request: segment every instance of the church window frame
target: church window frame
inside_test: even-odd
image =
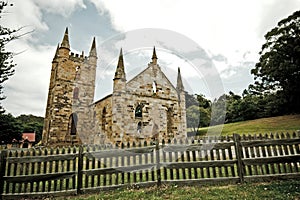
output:
[[[173,122],[174,113],[172,108],[168,108],[167,111],[167,133],[168,135],[172,135],[173,134],[173,130],[171,129],[173,129],[173,125],[174,121]]]
[[[69,131],[68,131],[71,136],[77,135],[77,129],[78,117],[76,113],[72,113],[69,118]]]
[[[78,80],[80,77],[80,66],[76,66],[75,69],[75,80]]]
[[[107,115],[107,111],[105,106],[102,111],[102,119],[101,123],[102,123],[101,127],[103,131],[106,131],[106,126],[107,120],[106,119]]]
[[[142,109],[142,105],[140,104],[138,104],[135,109],[135,118],[142,118],[143,113]]]
[[[140,120],[137,124],[137,133],[139,136],[142,132],[142,123]]]
[[[152,86],[152,90],[153,94],[156,94],[157,92],[157,85],[156,81],[153,81]]]

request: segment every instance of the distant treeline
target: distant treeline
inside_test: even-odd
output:
[[[245,90],[241,96],[233,93],[234,92],[229,92],[229,94],[224,94],[218,98],[213,101],[206,99],[204,95],[198,94],[193,95],[186,93],[187,122],[187,126],[194,131],[201,127],[205,127],[211,125],[249,120],[267,117],[271,117],[283,115],[288,114],[294,114],[298,113],[296,109],[289,105],[289,101],[285,99],[284,95],[279,91],[274,93],[262,94],[255,94],[249,90]],[[214,117],[212,117],[212,112],[214,113]]]
[[[17,117],[15,117],[10,114],[6,114],[2,113],[1,115],[0,113],[0,143],[2,144],[11,143],[13,139],[17,140],[18,141],[22,139],[22,133],[26,132],[29,133],[35,132],[36,134],[36,143],[38,143],[42,138],[42,134],[44,118],[32,115],[21,115]]]

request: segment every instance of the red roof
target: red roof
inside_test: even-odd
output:
[[[35,133],[23,133],[22,136],[23,140],[28,140],[30,142],[35,142]]]

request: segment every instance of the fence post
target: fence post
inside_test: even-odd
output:
[[[2,150],[1,152],[0,150],[0,199],[2,199],[2,195],[4,190],[4,178],[6,170],[6,162],[7,152],[6,150]]]
[[[245,170],[242,160],[243,155],[242,152],[242,148],[240,140],[241,139],[240,135],[236,134],[233,134],[233,137],[235,145],[236,156],[237,162],[238,174],[240,181],[240,183],[244,183],[244,174]]]
[[[157,176],[157,186],[159,187],[161,184],[161,176],[160,165],[160,161],[159,146],[159,139],[156,139],[156,166],[157,170],[156,168]]]
[[[83,181],[83,176],[82,172],[83,168],[83,146],[81,145],[79,146],[78,161],[78,168],[77,166],[78,171],[77,184],[77,194],[81,194],[82,185]]]

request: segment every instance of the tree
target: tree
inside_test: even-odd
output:
[[[42,139],[43,123],[44,119],[45,118],[32,115],[21,115],[15,118],[10,114],[0,114],[0,142],[10,143],[13,139],[20,140],[22,137],[22,133],[27,132],[35,132],[36,134],[36,143],[40,141]]]
[[[3,94],[3,84],[8,78],[14,74],[14,69],[15,65],[12,60],[13,54],[12,52],[6,51],[5,46],[7,43],[17,38],[16,34],[15,36],[14,34],[18,31],[16,30],[12,30],[8,28],[6,28],[1,25],[0,26],[0,113],[4,113],[4,110],[1,105],[1,100],[5,99],[5,97]],[[4,8],[8,6],[12,6],[12,4],[8,4],[7,2],[1,1],[0,2],[0,19],[2,18],[2,14],[4,10]]]
[[[249,89],[257,93],[264,94],[281,92],[282,96],[286,101],[287,112],[293,112],[300,113],[300,37],[300,11],[297,11],[288,17],[280,21],[277,26],[270,31],[265,36],[266,41],[263,45],[260,54],[260,58],[254,69],[250,70],[253,75],[254,73],[255,84],[249,86]]]
[[[196,94],[196,98],[200,107],[202,107],[206,109],[209,108],[210,110],[211,105],[211,101],[205,98],[205,95],[201,94]]]
[[[44,118],[42,117],[35,116],[30,114],[31,115],[21,115],[15,118],[22,124],[23,128],[23,132],[35,132],[36,134],[36,142],[38,142],[42,139],[42,135],[43,127]]]
[[[17,141],[22,139],[22,132],[23,128],[21,123],[17,120],[10,114],[0,114],[0,143],[10,143],[14,140],[13,139],[17,140]]]
[[[211,124],[209,125],[214,126],[214,125],[223,124],[225,122],[226,110],[226,102],[227,96],[228,95],[224,94],[219,97],[219,98],[214,100],[211,107]]]
[[[192,130],[194,133],[198,133],[197,132],[200,127],[204,127],[209,125],[210,121],[210,111],[207,109],[202,108],[204,107],[195,106],[197,105],[193,105],[186,109],[187,122],[187,126],[188,128],[192,128]]]
[[[242,100],[241,96],[237,95],[230,91],[228,96],[227,94],[226,97],[226,105],[227,103],[226,110],[226,123],[229,122],[231,122],[242,121],[243,119],[241,115],[241,110],[240,105],[242,101]]]
[[[192,95],[187,92],[185,92],[186,108],[188,108],[193,105],[194,105],[198,106],[199,104],[199,103],[195,97],[195,95]]]

